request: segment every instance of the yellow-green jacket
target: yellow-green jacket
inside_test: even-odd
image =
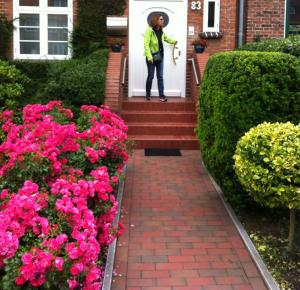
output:
[[[153,58],[151,53],[155,53],[158,52],[159,48],[159,45],[157,37],[151,26],[149,26],[145,33],[144,40],[144,54],[147,58],[148,61],[152,60]],[[166,42],[170,44],[176,44],[176,40],[174,40],[166,36],[166,35],[163,31],[162,36],[162,42]]]

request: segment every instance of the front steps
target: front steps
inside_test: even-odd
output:
[[[199,149],[198,141],[195,136],[194,129],[196,126],[195,102],[193,100],[180,98],[168,98],[168,102],[164,103],[160,102],[157,98],[153,97],[150,101],[146,101],[144,97],[136,97],[132,98],[127,98],[123,99],[121,116],[125,121],[129,128],[128,134],[130,139],[133,139],[136,143],[136,149],[153,148],[174,148],[195,150]]]

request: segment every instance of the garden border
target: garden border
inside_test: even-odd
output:
[[[117,237],[110,245],[108,249],[108,251],[103,281],[102,290],[110,290],[111,288],[113,269],[114,265],[115,253],[116,249]],[[118,189],[117,199],[118,203],[118,210],[112,225],[116,226],[119,220],[120,216],[121,206],[123,195],[124,186],[126,173],[126,164],[123,169],[122,175],[122,179],[119,184]]]
[[[274,279],[267,268],[251,240],[248,234],[239,220],[230,204],[226,202],[223,192],[219,186],[210,174],[207,169],[203,161],[202,163],[209,176],[209,177],[213,184],[222,202],[234,224],[245,245],[248,250],[262,277],[266,285],[269,290],[280,290]]]

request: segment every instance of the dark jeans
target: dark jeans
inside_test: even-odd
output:
[[[158,88],[159,94],[159,96],[164,96],[164,90],[163,71],[163,59],[161,62],[157,63],[152,63],[150,62],[146,59],[148,74],[146,82],[146,95],[149,96],[151,95],[151,91],[152,83],[154,76],[154,72],[156,67],[157,81]]]

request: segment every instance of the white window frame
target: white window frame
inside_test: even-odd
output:
[[[203,32],[219,32],[220,16],[220,0],[204,0],[204,4],[203,23]],[[215,23],[214,27],[208,27],[208,12],[209,2],[214,2],[215,4],[215,13],[214,15]]]
[[[68,59],[71,58],[71,49],[70,44],[71,34],[73,27],[73,0],[68,0],[68,7],[48,7],[48,0],[39,0],[39,6],[19,6],[19,0],[13,0],[13,16],[15,20],[14,24],[16,28],[14,32],[14,39],[13,43],[14,47],[14,59],[32,59],[37,60],[41,59],[58,60]],[[20,54],[20,33],[19,14],[39,14],[40,22],[40,54]],[[48,55],[48,15],[50,14],[63,15],[67,15],[68,19],[68,55]]]

